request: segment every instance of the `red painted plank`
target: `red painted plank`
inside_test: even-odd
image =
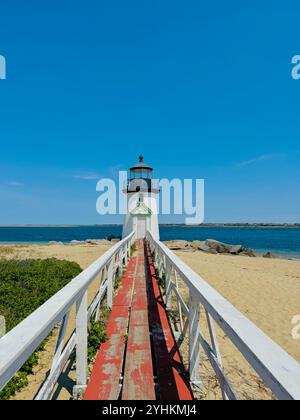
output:
[[[153,372],[149,334],[149,329],[148,325],[140,325],[138,326],[130,325],[127,347],[124,377],[122,395],[122,400],[155,400]]]
[[[149,333],[148,306],[146,286],[144,247],[143,242],[139,241],[138,246],[138,264],[135,281],[135,287],[132,304],[129,326],[129,331],[126,355],[122,395],[122,400],[155,400],[155,391],[151,349]]]
[[[85,400],[114,400],[118,399],[120,392],[120,377],[122,370],[125,346],[125,337],[128,329],[129,313],[134,283],[133,279],[137,264],[137,260],[134,256],[129,262],[127,271],[124,276],[116,297],[114,303],[113,309],[109,317],[106,330],[108,334],[108,338],[107,342],[101,345],[99,350],[87,388],[83,398]]]
[[[193,395],[190,387],[188,375],[185,369],[178,349],[168,317],[160,290],[156,279],[155,272],[150,250],[148,246],[146,246],[148,265],[148,291],[150,320],[152,328],[152,334],[158,379],[160,400],[193,400]]]

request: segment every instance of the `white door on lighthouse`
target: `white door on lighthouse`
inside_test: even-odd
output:
[[[137,220],[137,239],[141,239],[145,238],[146,234],[146,217],[138,217]]]

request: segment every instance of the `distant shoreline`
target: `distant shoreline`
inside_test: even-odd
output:
[[[280,224],[272,223],[206,223],[199,225],[172,224],[160,224],[161,227],[176,227],[197,228],[206,227],[231,227],[235,228],[239,227],[252,228],[300,228],[300,223],[284,223]],[[69,224],[35,224],[22,224],[18,225],[0,225],[0,228],[63,228],[86,227],[119,227],[123,225],[121,224]]]

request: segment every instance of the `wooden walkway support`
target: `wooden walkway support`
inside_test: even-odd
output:
[[[188,379],[169,323],[167,314],[155,275],[154,268],[149,251],[142,241],[137,241],[137,254],[130,259],[128,268],[114,302],[112,311],[107,325],[108,341],[100,347],[83,400],[114,400],[118,399],[127,400],[176,400],[193,398]]]

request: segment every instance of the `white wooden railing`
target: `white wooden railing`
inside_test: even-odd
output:
[[[76,395],[83,394],[87,384],[88,362],[87,356],[88,322],[93,317],[99,321],[101,303],[105,295],[107,295],[107,306],[112,309],[114,284],[117,272],[121,276],[123,267],[127,265],[131,250],[131,246],[134,240],[134,231],[128,236],[114,245],[96,261],[13,329],[0,339],[0,389],[2,389],[55,327],[59,324],[60,328],[52,364],[49,374],[36,395],[36,399],[49,399],[51,396],[58,379],[73,351],[76,347],[76,385],[74,391]],[[65,338],[69,315],[73,305],[76,305],[76,328],[66,344]],[[99,276],[99,291],[88,308],[88,287]]]
[[[186,335],[189,343],[189,371],[191,384],[194,388],[201,387],[200,366],[201,366],[200,351],[202,347],[218,379],[222,393],[223,399],[238,399],[238,395],[226,376],[223,368],[221,356],[214,327],[214,322],[218,325],[278,399],[300,400],[300,364],[290,356],[242,314],[161,242],[155,240],[151,233],[147,232],[146,238],[154,257],[154,263],[160,278],[165,274],[166,290],[166,308],[171,310],[171,297],[175,296],[178,307],[180,330],[181,334],[177,343],[181,344]],[[200,308],[204,309],[203,313],[207,323],[210,343],[204,338],[200,328]],[[186,304],[179,290],[178,283],[179,277],[189,291],[189,303]],[[187,318],[184,323],[183,312]]]

